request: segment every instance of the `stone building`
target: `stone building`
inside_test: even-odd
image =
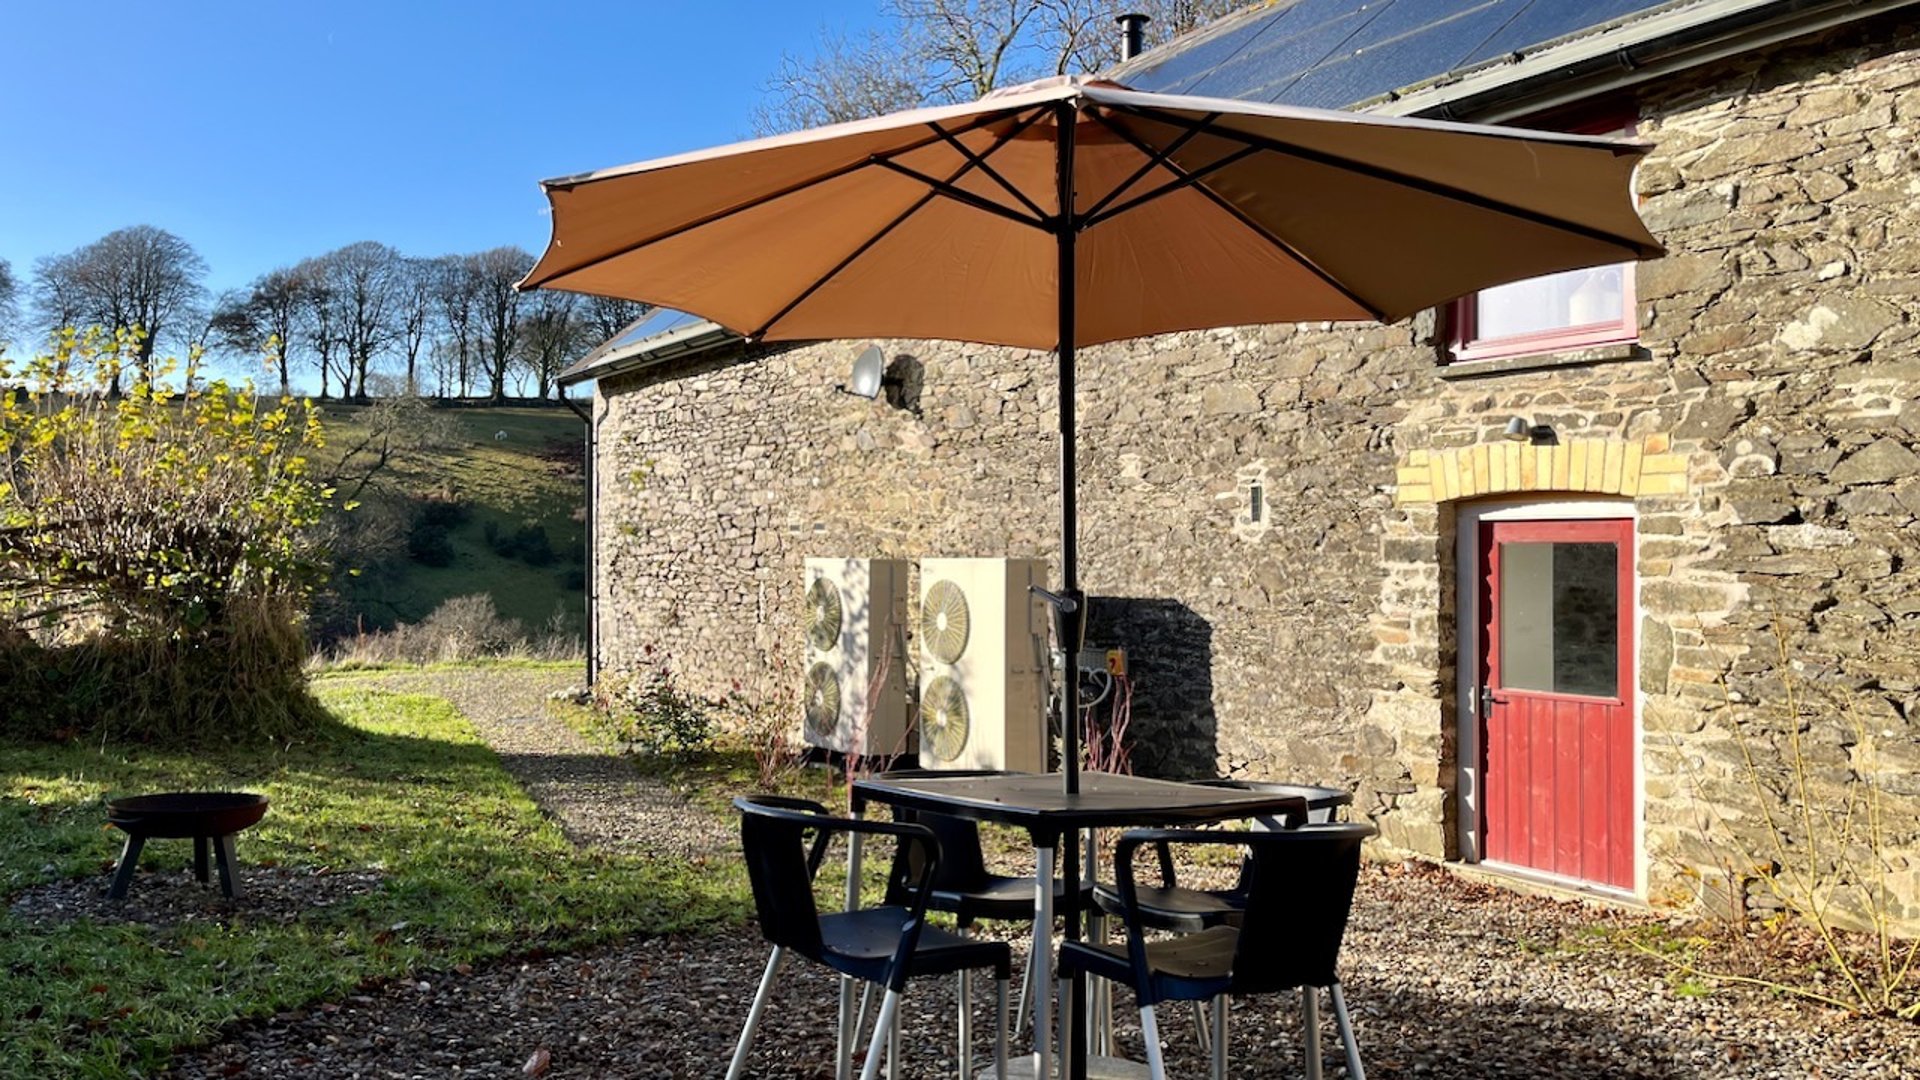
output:
[[[1709,896],[1774,904],[1755,867],[1795,871],[1810,854],[1847,909],[1920,924],[1920,175],[1920,10],[1904,3],[1741,2],[1362,5],[1356,2],[1258,7],[1123,65],[1114,78],[1144,88],[1491,122],[1627,130],[1658,145],[1637,174],[1643,217],[1671,251],[1666,259],[1513,285],[1392,326],[1288,325],[1183,333],[1085,350],[1079,401],[1083,580],[1095,598],[1089,640],[1126,647],[1134,663],[1136,762],[1157,774],[1275,777],[1349,785],[1387,850],[1469,862],[1657,903]],[[803,560],[808,555],[1047,555],[1058,548],[1053,381],[1050,355],[944,342],[882,341],[894,385],[876,402],[839,391],[864,341],[752,348],[716,325],[681,315],[608,343],[571,375],[594,380],[596,663],[611,672],[663,651],[694,691],[795,694]]]

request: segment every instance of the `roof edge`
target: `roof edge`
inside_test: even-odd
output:
[[[665,362],[670,359],[697,354],[747,340],[743,336],[708,319],[617,347],[610,347],[629,330],[654,314],[649,312],[562,372],[555,381],[564,387],[626,373]]]
[[[1464,68],[1347,107],[1353,110],[1377,114],[1500,123],[1634,86],[1663,76],[1913,6],[1920,0],[1706,0],[1697,4],[1675,6],[1589,33],[1584,32],[1503,58]]]

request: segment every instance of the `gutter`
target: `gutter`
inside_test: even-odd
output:
[[[1692,68],[1912,6],[1918,0],[1708,0],[1664,11],[1530,53],[1522,53],[1350,106],[1356,112],[1488,123],[1509,121],[1641,84]]]
[[[596,501],[597,421],[590,411],[583,410],[573,398],[562,392],[561,399],[586,425],[585,436],[586,442],[584,463],[585,513],[587,557],[585,563],[585,646],[587,654],[587,681],[589,688],[596,684],[599,671],[597,620],[599,598],[597,593],[598,525]]]

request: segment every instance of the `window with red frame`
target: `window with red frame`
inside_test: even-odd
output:
[[[1450,311],[1452,361],[1463,361],[1569,351],[1637,341],[1633,263],[1626,263],[1557,273],[1495,287],[1455,300]],[[1616,117],[1599,122],[1555,126],[1574,133],[1632,135],[1635,125]]]

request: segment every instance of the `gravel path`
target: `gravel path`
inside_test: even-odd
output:
[[[1852,1019],[1738,989],[1678,997],[1660,964],[1608,941],[1603,931],[1649,920],[1588,905],[1515,895],[1433,869],[1387,866],[1365,870],[1343,959],[1348,996],[1369,1074],[1379,1080],[1474,1077],[1889,1079],[1920,1076],[1920,1025]],[[764,947],[750,931],[630,942],[577,955],[542,957],[460,971],[428,973],[350,999],[232,1029],[222,1042],[176,1061],[174,1076],[305,1078],[520,1077],[720,1077],[765,959]],[[540,701],[549,687],[536,678],[485,679],[464,673],[377,677],[390,688],[445,693],[463,708],[545,807],[577,841],[668,852],[723,853],[736,843],[729,823],[714,820],[541,716]],[[748,1074],[766,1080],[830,1079],[833,982],[815,966],[798,961],[787,967]],[[1296,1002],[1263,997],[1233,1003],[1236,1078],[1299,1075]],[[949,980],[916,983],[907,1000],[906,1077],[952,1076],[953,998]],[[1185,1013],[1162,1012],[1171,1075],[1205,1076]],[[1138,1027],[1125,994],[1115,1002],[1122,1050],[1138,1054]],[[1345,1075],[1329,1028],[1329,1076]],[[982,1014],[980,1037],[990,1038],[991,1019]]]

